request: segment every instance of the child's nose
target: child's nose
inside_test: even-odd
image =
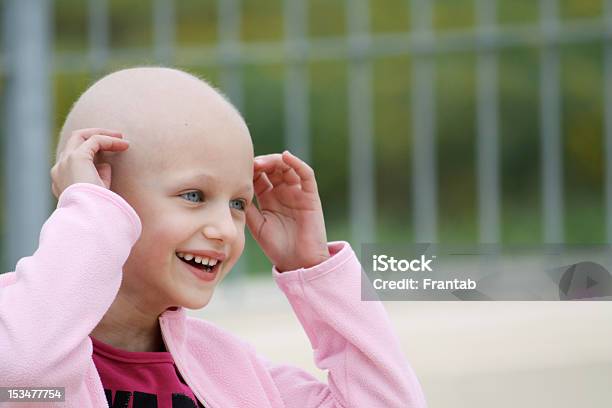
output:
[[[225,242],[233,242],[237,234],[237,229],[229,205],[219,206],[225,208],[218,208],[208,216],[203,229],[204,236],[209,239],[214,239],[221,240]]]

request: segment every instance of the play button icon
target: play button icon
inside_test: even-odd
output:
[[[581,262],[565,267],[559,282],[559,296],[561,300],[571,300],[588,299],[597,300],[599,298],[612,296],[612,275],[601,265],[594,262]]]

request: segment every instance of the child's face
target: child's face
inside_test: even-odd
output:
[[[236,262],[244,249],[246,218],[245,208],[253,200],[253,145],[247,128],[240,116],[218,97],[208,92],[196,92],[189,89],[181,94],[164,93],[165,103],[153,103],[149,106],[141,107],[147,119],[129,125],[117,124],[131,144],[128,150],[119,154],[103,154],[100,161],[110,162],[112,167],[111,189],[123,197],[136,211],[142,223],[142,232],[123,268],[123,278],[119,295],[144,313],[158,314],[172,306],[182,306],[191,309],[203,308],[209,301],[215,288]],[[220,263],[214,281],[206,281],[198,278],[178,256],[177,252],[199,251],[211,250],[223,253],[226,259]]]
[[[173,130],[156,131],[146,137],[125,135],[133,143],[113,168],[112,188],[128,201],[137,212],[142,222],[142,235],[134,246],[124,268],[124,275],[120,294],[147,311],[161,312],[170,306],[181,306],[193,309],[204,307],[209,301],[217,284],[225,277],[242,253],[245,241],[246,208],[253,200],[253,147],[247,128],[237,115],[228,112],[222,115],[207,114],[205,118],[187,114]],[[226,259],[220,263],[214,281],[206,281],[198,278],[178,256],[177,252],[199,251],[211,250],[223,253]]]

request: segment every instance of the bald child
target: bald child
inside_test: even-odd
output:
[[[0,378],[10,378],[8,386],[64,386],[64,402],[56,406],[207,407],[425,407],[425,401],[419,384],[400,347],[381,302],[361,302],[361,265],[347,241],[328,242],[314,171],[307,164],[289,152],[254,157],[252,140],[242,116],[221,93],[199,78],[177,69],[145,67],[122,70],[105,76],[85,91],[72,107],[62,128],[51,175],[53,192],[59,204],[41,231],[40,247],[31,258],[41,257],[46,270],[37,270],[33,262],[18,262],[15,272],[1,275],[1,301],[30,290],[29,303],[15,300],[30,312],[20,317],[0,304],[0,355],[10,351],[13,363],[0,370]],[[236,263],[245,248],[245,225],[273,265],[272,277],[286,296],[312,344],[316,366],[329,372],[328,383],[322,383],[298,367],[272,363],[245,341],[211,323],[186,316],[185,309],[201,309],[209,303],[215,289]],[[54,317],[34,333],[35,323],[46,315]],[[25,360],[36,365],[36,370],[21,370]],[[46,346],[34,345],[36,336]],[[44,233],[62,240],[45,238]],[[31,295],[47,296],[44,301]]]

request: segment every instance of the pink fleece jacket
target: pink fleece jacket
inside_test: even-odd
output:
[[[381,302],[360,300],[361,265],[347,241],[329,242],[331,258],[313,267],[280,273],[273,267],[272,274],[278,286],[285,294],[310,340],[317,367],[328,372],[328,383],[322,383],[304,370],[292,366],[272,363],[257,352],[251,344],[206,321],[188,317],[182,307],[168,309],[159,317],[163,338],[181,374],[199,400],[208,408],[308,408],[312,407],[417,408],[426,407],[424,395],[417,379],[401,350],[399,341]],[[141,222],[134,209],[120,196],[105,188],[90,183],[77,183],[68,187],[59,198],[57,207],[42,227],[38,247],[34,254],[19,260],[14,271],[0,275],[0,387],[65,387],[65,402],[41,403],[4,403],[3,407],[108,407],[101,381],[92,359],[92,344],[89,335],[107,311],[119,290],[123,265],[141,232]]]

